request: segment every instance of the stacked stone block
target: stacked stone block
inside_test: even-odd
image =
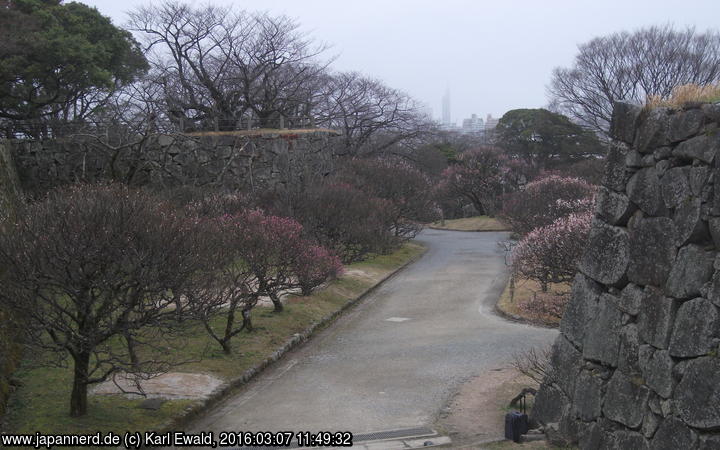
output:
[[[8,141],[4,144],[10,149],[24,190],[29,194],[41,193],[59,185],[76,182],[90,182],[116,180],[132,185],[153,185],[163,187],[192,186],[213,186],[232,190],[267,189],[279,184],[294,182],[299,178],[328,173],[333,170],[336,132],[316,131],[293,134],[267,133],[255,136],[222,136],[152,135],[136,146],[108,146],[92,137],[78,137],[39,141]]]
[[[603,184],[599,191],[595,219],[551,357],[551,371],[539,391],[533,414],[545,427],[550,440],[559,444],[579,444],[582,449],[720,449],[720,153],[720,104],[689,104],[681,109],[656,108],[647,110],[627,103],[616,103],[611,128],[613,140],[608,154]]]

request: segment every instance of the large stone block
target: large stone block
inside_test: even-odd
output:
[[[582,366],[582,355],[562,334],[557,337],[553,346],[550,360],[552,369],[550,376],[550,380],[558,386],[563,391],[565,395],[571,398],[575,390],[575,383]]]
[[[699,160],[705,163],[710,164],[714,161],[716,153],[720,150],[720,136],[715,136],[701,135],[682,142],[675,147],[672,154],[678,158]]]
[[[610,190],[604,187],[600,187],[596,202],[596,215],[603,221],[611,225],[624,225],[635,210],[634,205],[630,203],[628,197],[624,195]]]
[[[708,225],[710,234],[714,245],[716,249],[720,250],[720,217],[711,217],[708,221]]]
[[[636,126],[637,121],[642,109],[640,106],[624,101],[616,101],[613,105],[613,111],[610,128],[610,133],[613,138],[619,140],[628,144],[632,144],[635,136]]]
[[[562,391],[551,385],[543,383],[540,387],[537,394],[531,414],[533,419],[544,425],[559,423],[563,416],[569,409],[569,399]]]
[[[650,447],[651,450],[672,450],[691,449],[696,448],[698,441],[698,437],[696,433],[682,422],[675,418],[671,417],[664,420],[655,434]]]
[[[612,366],[617,366],[618,353],[620,344],[620,329],[622,325],[622,312],[615,306],[620,299],[608,294],[604,294],[600,296],[596,316],[588,325],[588,329],[583,344],[583,358],[596,361]]]
[[[689,181],[692,195],[697,197],[701,196],[707,186],[709,180],[710,172],[710,168],[707,166],[691,166],[689,173]]]
[[[654,109],[644,111],[638,121],[640,125],[637,128],[634,144],[635,148],[641,153],[645,153],[650,152],[656,148],[668,145],[670,143],[669,136],[669,116],[670,110],[667,108],[652,108]]]
[[[565,309],[560,326],[561,333],[576,346],[581,347],[583,342],[587,325],[590,320],[595,317],[597,302],[602,291],[600,285],[591,279],[579,272],[575,277],[572,288],[571,297]]]
[[[588,428],[579,438],[579,448],[586,450],[612,450],[615,443],[611,433],[606,432],[597,422],[593,422]]]
[[[701,357],[690,362],[681,381],[676,387],[674,396],[675,402],[675,408],[680,418],[687,424],[695,428],[706,430],[720,430],[720,357]]]
[[[713,265],[716,254],[715,252],[706,250],[702,247],[697,245],[691,244],[679,250],[669,274],[665,288],[665,293],[670,296],[680,299],[686,299],[698,296],[703,285],[709,281],[713,273]]]
[[[658,218],[641,219],[635,220],[629,234],[629,263],[627,276],[630,281],[641,285],[647,285],[660,286],[664,285],[670,272],[676,251],[674,244],[677,233],[674,222],[670,218],[660,217]]]
[[[713,276],[710,290],[708,294],[709,300],[715,304],[716,306],[720,307],[720,271],[717,271]]]
[[[647,214],[654,216],[663,214],[665,209],[661,192],[660,178],[657,171],[654,167],[649,167],[638,170],[630,179],[627,185],[627,190],[628,198]]]
[[[613,144],[609,146],[605,162],[604,174],[602,181],[602,185],[612,190],[619,192],[624,192],[625,190],[628,177],[625,162],[627,154],[627,147],[623,144]]]
[[[671,116],[670,127],[670,140],[673,142],[679,142],[689,138],[699,133],[705,123],[706,117],[700,109],[693,109],[687,111],[677,112]]]
[[[640,344],[638,328],[636,324],[629,324],[624,326],[620,332],[620,343],[618,357],[618,369],[629,375],[641,374],[641,370],[638,359],[638,355]]]
[[[589,234],[586,248],[579,264],[579,269],[587,276],[601,283],[612,285],[620,284],[624,280],[629,258],[629,238],[626,229],[605,224],[596,220]]]
[[[692,192],[689,179],[690,167],[676,167],[666,171],[661,180],[661,191],[664,204],[668,208],[676,208],[685,199],[690,196]]]
[[[714,434],[710,435],[700,436],[700,443],[699,450],[720,450],[720,434]]]
[[[573,412],[575,417],[587,422],[597,419],[601,415],[602,395],[602,389],[603,381],[599,377],[593,376],[589,371],[582,371],[576,382],[575,391],[573,398]]]
[[[650,411],[647,411],[643,422],[641,430],[643,435],[647,438],[652,438],[656,431],[659,426],[661,418],[657,415]]]
[[[655,350],[646,361],[643,361],[642,373],[648,387],[665,399],[670,397],[675,383],[672,374],[674,363],[667,350]]]
[[[649,444],[642,434],[635,432],[621,430],[612,434],[613,448],[616,449],[622,449],[645,450],[649,449]]]
[[[627,152],[625,161],[626,167],[631,168],[636,168],[645,167],[643,161],[643,157],[640,153],[633,149],[631,149]]]
[[[630,315],[634,316],[639,313],[643,296],[643,288],[630,282],[625,288],[623,288],[620,294],[617,305],[618,309]]]
[[[710,237],[707,224],[701,217],[702,208],[701,201],[699,197],[688,197],[680,203],[674,213],[673,218],[677,232],[675,242],[677,247],[690,243],[702,243],[708,241]]]
[[[644,296],[640,313],[638,317],[638,329],[640,336],[643,341],[660,349],[667,349],[672,331],[676,313],[679,305],[677,301],[663,296],[662,292],[655,288],[651,287],[645,287]]]
[[[717,308],[708,300],[701,298],[697,298],[682,304],[677,313],[673,331],[669,346],[670,355],[684,358],[705,355],[713,348],[714,340],[720,332],[720,322]]]
[[[630,428],[639,428],[642,422],[645,412],[649,395],[649,390],[639,382],[633,378],[629,377],[617,369],[608,383],[602,410],[605,416],[609,419],[622,424]]]

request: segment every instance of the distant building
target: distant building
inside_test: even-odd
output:
[[[442,124],[446,126],[451,125],[451,105],[450,90],[448,86],[445,93],[442,98]]]
[[[462,125],[461,132],[466,133],[479,133],[485,131],[485,125],[483,119],[478,117],[476,114],[472,114],[470,118],[464,119]]]
[[[495,118],[493,118],[491,114],[488,114],[485,121],[485,130],[493,130],[497,125],[499,121],[499,119]]]

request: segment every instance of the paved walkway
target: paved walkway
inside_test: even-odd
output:
[[[298,350],[287,355],[281,362],[193,423],[190,431],[349,431],[363,433],[431,425],[440,409],[461,383],[470,377],[494,368],[507,366],[514,352],[530,347],[550,343],[556,335],[556,331],[506,321],[493,313],[493,307],[506,282],[507,272],[502,253],[496,242],[507,238],[507,233],[478,233],[426,230],[417,239],[429,247],[426,255],[380,287],[360,305]]]

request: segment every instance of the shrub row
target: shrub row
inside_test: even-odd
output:
[[[230,351],[230,340],[242,330],[251,328],[251,312],[262,296],[271,299],[278,310],[282,308],[279,295],[294,290],[309,291],[342,271],[339,258],[303,238],[301,225],[293,219],[270,216],[256,210],[245,210],[233,214],[225,213],[220,205],[233,204],[227,198],[211,197],[205,202],[194,202],[181,210],[147,192],[118,185],[85,186],[79,185],[54,191],[43,200],[25,207],[16,221],[3,223],[0,235],[0,261],[6,268],[4,289],[0,293],[0,307],[9,309],[24,323],[25,343],[50,354],[49,362],[64,364],[69,359],[75,368],[70,410],[72,416],[86,414],[88,386],[105,380],[121,372],[139,379],[164,372],[180,361],[171,360],[166,348],[180,345],[185,320],[200,320],[225,351]],[[218,316],[224,317],[225,327],[218,331],[211,325]]]

